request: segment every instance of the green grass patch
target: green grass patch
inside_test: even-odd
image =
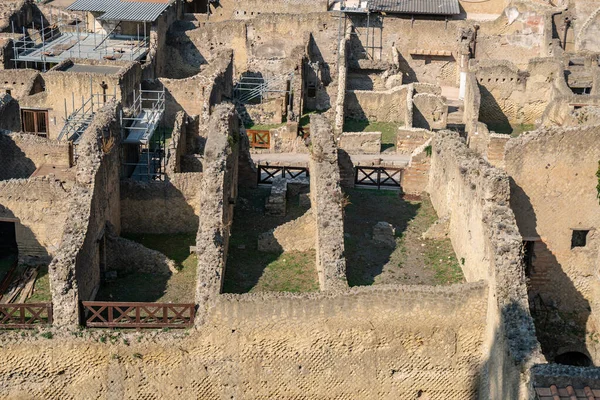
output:
[[[396,147],[397,131],[399,126],[403,124],[402,122],[374,122],[346,119],[344,125],[344,132],[382,132],[382,151],[388,149],[392,149]]]
[[[50,302],[52,299],[49,281],[48,266],[43,266],[39,268],[37,277],[34,286],[33,292],[30,298],[26,300],[26,303],[39,303]]]
[[[270,188],[242,189],[236,206],[235,215],[229,245],[227,264],[225,272],[223,289],[225,293],[270,292],[307,292],[319,290],[316,268],[316,255],[314,250],[303,252],[298,251],[279,253],[267,253],[258,251],[258,239],[259,235],[287,222],[302,216],[307,210],[299,206],[297,199],[288,199],[287,215],[283,217],[268,216],[264,214],[264,207],[266,199],[270,194]]]
[[[136,272],[120,275],[115,281],[105,283],[101,288],[96,299],[103,301],[125,301],[144,302],[189,303],[194,302],[197,264],[197,257],[195,253],[190,254],[190,246],[195,246],[196,238],[196,233],[185,233],[183,234],[167,234],[163,235],[149,234],[136,234],[122,235],[127,239],[135,241],[151,249],[161,252],[174,261],[179,272],[171,275],[162,275]]]
[[[435,283],[439,285],[458,283],[465,281],[460,264],[455,255],[450,239],[445,240],[427,240],[425,248],[425,258],[427,262],[427,266],[435,271]]]

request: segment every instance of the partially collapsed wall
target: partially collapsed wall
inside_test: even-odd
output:
[[[529,377],[527,367],[539,355],[539,345],[535,336],[534,324],[530,314],[521,253],[522,241],[513,213],[509,206],[510,194],[509,178],[505,173],[491,166],[466,147],[456,133],[442,132],[435,136],[433,142],[429,191],[432,202],[440,218],[449,218],[449,235],[467,281],[485,280],[489,282],[490,290],[487,328],[486,349],[488,357],[480,384],[479,398],[500,399],[517,399],[526,397]]]

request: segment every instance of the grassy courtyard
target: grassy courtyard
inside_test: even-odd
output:
[[[436,285],[458,283],[464,280],[460,265],[456,257],[449,239],[439,240],[422,239],[422,234],[437,220],[437,216],[428,198],[423,198],[422,202],[411,202],[401,199],[398,192],[393,191],[364,189],[346,190],[350,204],[345,209],[345,239],[348,281],[351,286],[394,283]],[[396,246],[392,248],[381,248],[372,239],[373,227],[379,222],[388,222],[396,228]]]
[[[283,217],[268,216],[264,214],[264,204],[270,193],[270,188],[260,188],[254,189],[241,189],[236,207],[229,248],[223,291],[227,293],[268,292],[306,292],[319,290],[318,281],[316,270],[316,255],[314,250],[302,252],[298,251],[279,253],[267,253],[258,251],[258,239],[259,235],[287,222],[297,218],[304,214],[307,210],[299,206],[297,199],[288,200],[287,216]]]

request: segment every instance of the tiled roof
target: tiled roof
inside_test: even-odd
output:
[[[548,388],[535,388],[538,400],[600,400],[600,390],[592,389],[587,386],[581,389],[576,389],[572,386],[568,386],[565,388],[559,388],[555,385],[553,385]]]
[[[370,0],[369,5],[369,11],[408,14],[450,15],[455,15],[460,14],[459,0]]]

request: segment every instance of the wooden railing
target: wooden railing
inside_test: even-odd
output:
[[[9,329],[25,329],[38,327],[41,325],[48,325],[52,324],[52,303],[18,304],[10,303],[8,304],[0,304],[0,328]]]
[[[291,179],[304,178],[309,179],[309,169],[305,167],[278,166],[258,165],[258,184],[272,184],[274,179],[281,176],[281,177]]]
[[[113,328],[188,328],[193,326],[195,315],[195,304],[146,303],[130,302],[94,302],[84,301],[83,304],[85,316],[85,326],[90,327]]]
[[[355,170],[355,185],[374,186],[380,189],[381,187],[394,188],[401,188],[402,179],[404,170],[400,168],[372,167],[367,167],[357,166]]]
[[[247,130],[247,134],[249,139],[251,148],[270,148],[270,131],[266,130]]]

